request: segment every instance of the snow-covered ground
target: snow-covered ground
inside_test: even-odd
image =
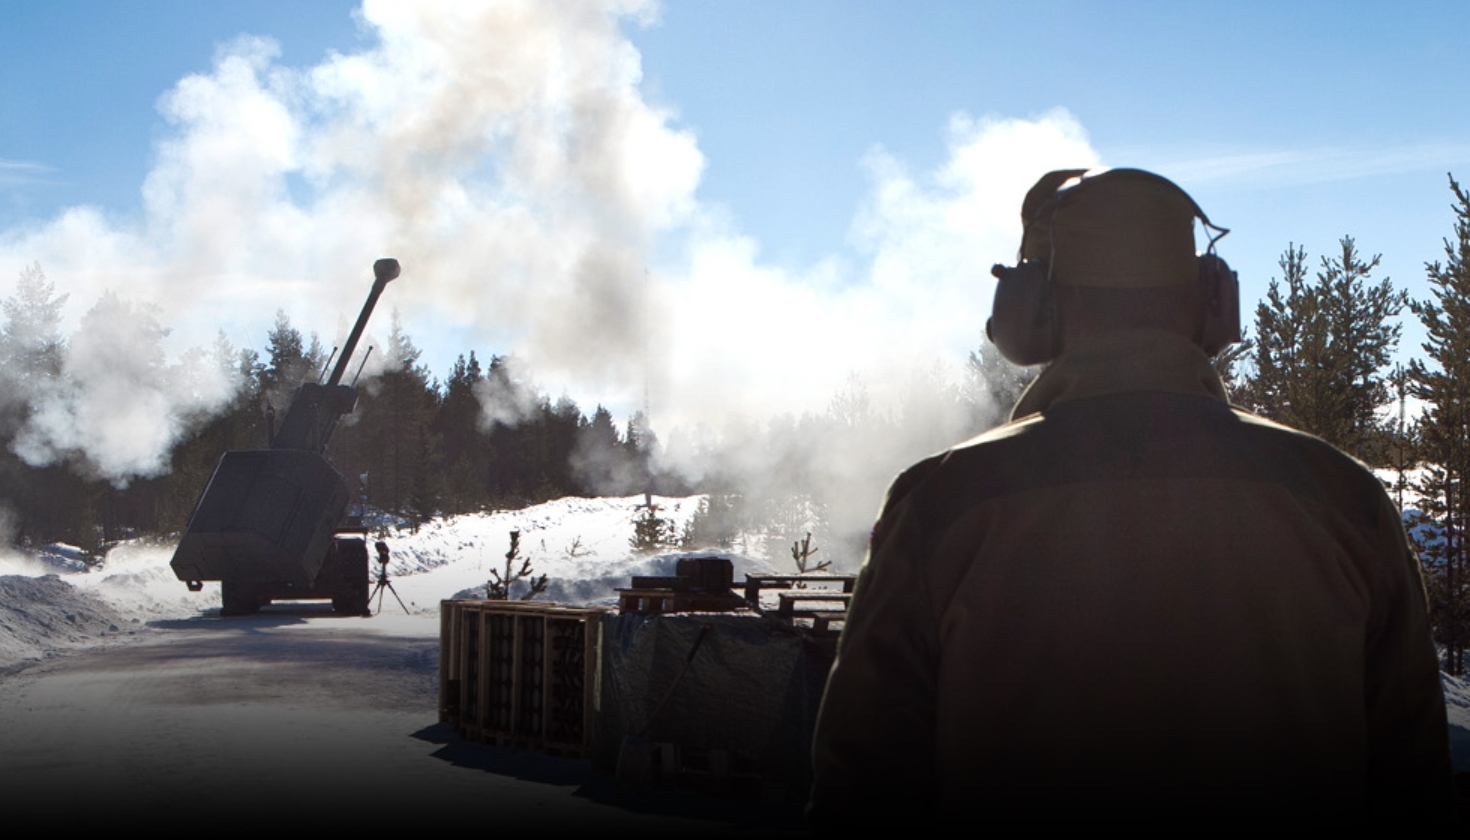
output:
[[[535,575],[546,574],[551,584],[538,600],[575,605],[613,605],[618,587],[627,587],[633,575],[672,575],[680,553],[643,554],[632,551],[633,523],[643,496],[619,498],[566,498],[519,510],[461,516],[429,522],[416,533],[396,528],[380,535],[391,547],[389,581],[410,612],[423,618],[437,613],[441,599],[480,595],[493,570],[504,571],[510,530],[520,531],[520,551],[513,574],[528,559]],[[189,593],[168,566],[174,545],[131,542],[110,550],[100,563],[89,567],[63,546],[33,555],[0,555],[0,675],[55,652],[82,645],[114,644],[132,635],[148,633],[150,623],[189,618],[219,610],[219,584],[206,584],[203,592]],[[1470,771],[1470,682],[1443,676],[1450,722],[1458,728],[1457,769]],[[736,582],[746,574],[791,573],[790,563],[731,552]],[[700,498],[654,498],[660,513],[680,530],[693,514]],[[372,602],[384,617],[403,613],[390,591]],[[526,589],[523,581],[512,588],[513,597]]]
[[[441,600],[461,596],[481,596],[493,570],[504,575],[511,530],[520,531],[519,552],[512,575],[528,560],[534,575],[548,575],[548,589],[535,600],[572,605],[614,605],[619,587],[627,587],[633,575],[672,575],[681,553],[643,553],[632,551],[633,523],[645,499],[640,495],[621,498],[566,498],[519,510],[468,515],[430,521],[416,532],[396,527],[370,537],[383,539],[390,547],[389,582],[393,588],[372,602],[383,613],[401,613],[394,592],[413,614],[437,614]],[[203,591],[191,594],[168,566],[175,544],[134,541],[112,548],[100,562],[90,567],[64,546],[28,555],[0,555],[0,674],[50,651],[143,631],[149,622],[187,618],[219,609],[219,583],[205,583]],[[653,496],[660,517],[669,520],[677,534],[693,515],[701,497],[667,498]],[[747,573],[789,573],[794,569],[740,553],[729,553],[737,582]],[[525,580],[512,584],[512,597],[526,592]]]
[[[646,554],[632,552],[633,522],[645,500],[641,495],[622,498],[566,498],[520,510],[455,517],[430,522],[414,533],[401,529],[386,536],[391,548],[390,581],[411,609],[437,608],[440,599],[462,595],[480,596],[493,570],[504,576],[511,530],[519,531],[519,553],[512,574],[528,559],[534,575],[548,575],[548,590],[536,600],[573,605],[616,605],[616,588],[629,586],[631,576],[673,575],[679,553]],[[680,531],[693,515],[701,497],[667,498],[654,496],[659,515]],[[727,553],[734,566],[734,579],[741,582],[746,574],[786,573],[794,571],[742,553]],[[512,586],[511,597],[518,597],[528,586],[524,581]]]

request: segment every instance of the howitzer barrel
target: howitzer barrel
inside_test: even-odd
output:
[[[340,384],[356,346],[382,292],[388,283],[400,275],[400,265],[396,259],[384,258],[376,261],[373,267],[375,280],[368,297],[326,384],[331,387]]]
[[[396,260],[384,258],[374,262],[375,281],[357,321],[344,346],[328,382],[324,384],[304,383],[298,388],[279,430],[271,440],[271,449],[324,450],[340,417],[353,412],[357,397],[355,388],[341,383],[352,355],[378,299],[388,282],[399,276],[400,267]]]

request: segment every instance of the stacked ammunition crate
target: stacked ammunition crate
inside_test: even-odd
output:
[[[601,617],[606,610],[509,601],[449,600],[441,601],[440,720],[454,725],[462,738],[574,757],[586,756],[591,746]]]

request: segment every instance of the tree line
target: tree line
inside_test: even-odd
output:
[[[1258,303],[1248,339],[1216,360],[1232,401],[1262,416],[1317,435],[1377,469],[1404,511],[1411,539],[1424,571],[1437,642],[1443,647],[1446,671],[1463,674],[1466,645],[1470,642],[1470,560],[1464,543],[1470,510],[1464,491],[1470,467],[1470,222],[1470,194],[1451,176],[1453,235],[1444,239],[1444,258],[1424,264],[1429,295],[1417,300],[1394,288],[1389,278],[1373,279],[1380,256],[1364,257],[1351,236],[1344,236],[1330,256],[1322,256],[1313,274],[1305,247],[1290,242],[1279,260],[1280,276],[1271,279],[1265,299]],[[1427,336],[1418,355],[1405,366],[1390,364],[1401,336],[1400,314],[1405,310],[1421,323]]]
[[[514,358],[494,355],[485,368],[473,351],[458,358],[442,383],[419,362],[420,352],[394,316],[380,373],[359,384],[357,408],[338,425],[324,454],[346,479],[354,502],[417,524],[432,516],[522,506],[568,495],[626,495],[638,492],[688,492],[688,487],[651,467],[655,441],[639,413],[619,427],[608,410],[599,405],[588,418],[568,396],[552,401],[518,373]],[[165,535],[181,531],[224,451],[267,448],[300,383],[321,379],[329,355],[315,335],[305,338],[280,311],[266,338],[266,352],[232,347],[222,334],[204,361],[234,386],[226,405],[195,421],[166,454],[167,462],[154,476],[104,477],[84,451],[67,452],[43,465],[30,464],[18,452],[48,384],[63,380],[67,343],[59,329],[65,300],[37,264],[22,271],[15,294],[4,301],[0,345],[0,522],[15,545],[66,543],[97,553],[116,541],[142,535]],[[495,419],[486,419],[481,405],[490,400],[511,407]]]

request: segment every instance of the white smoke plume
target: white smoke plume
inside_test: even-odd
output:
[[[994,283],[988,272],[993,262],[1013,262],[1020,235],[1019,208],[1025,192],[1042,172],[1065,165],[1090,166],[1097,162],[1078,123],[1063,111],[1034,120],[974,120],[959,115],[950,122],[948,158],[937,172],[918,178],[880,149],[868,156],[872,193],[853,221],[850,238],[858,261],[835,256],[805,271],[761,264],[753,241],[723,232],[700,229],[692,237],[689,262],[671,280],[675,312],[669,345],[675,349],[668,387],[683,405],[702,406],[705,417],[786,411],[821,409],[852,372],[862,373],[877,404],[891,408],[917,369],[929,368],[937,358],[963,362],[966,350],[980,346]],[[712,334],[711,325],[727,328]]]
[[[74,453],[84,453],[100,474],[122,485],[131,477],[155,475],[164,469],[164,457],[189,426],[227,401],[235,389],[229,369],[198,351],[186,353],[176,364],[166,364],[160,343],[167,332],[149,307],[134,305],[108,293],[88,312],[69,342],[60,377],[38,382],[31,396],[31,414],[13,445],[17,454],[32,465],[43,465]]]
[[[36,260],[77,308],[117,289],[129,305],[172,328],[172,348],[209,344],[222,326],[237,344],[256,347],[282,306],[301,329],[338,344],[356,316],[377,256],[398,257],[404,274],[384,295],[413,337],[453,336],[458,348],[517,354],[540,382],[584,402],[635,407],[649,394],[653,429],[693,476],[704,470],[699,445],[780,416],[824,411],[853,374],[865,385],[875,411],[892,413],[937,361],[952,366],[932,381],[943,388],[982,338],[993,262],[1012,259],[1019,236],[1018,209],[1025,190],[1046,169],[1098,163],[1081,126],[1062,110],[1027,119],[952,119],[946,161],[933,173],[915,173],[879,148],[866,160],[872,191],[853,216],[849,248],[808,266],[771,265],[728,215],[701,202],[697,192],[705,162],[693,129],[643,96],[640,57],[624,30],[656,23],[656,6],[642,1],[365,2],[359,14],[370,46],[304,68],[283,66],[271,40],[245,36],[220,47],[211,70],[182,79],[158,101],[167,129],[143,189],[141,216],[115,219],[81,206],[45,222],[0,233],[0,284]],[[119,328],[96,336],[76,332],[66,364],[66,387],[45,397],[20,443],[30,459],[78,451],[111,477],[158,471],[181,424],[229,391],[227,379],[185,390],[173,382],[179,366],[153,356],[104,373],[100,363],[130,356],[132,346]],[[811,458],[862,464],[832,477],[870,487],[857,505],[871,511],[895,464],[946,441],[956,424],[937,416],[925,428],[848,450],[811,452]],[[487,399],[497,420],[518,410]],[[754,475],[767,467],[757,459],[738,470]]]
[[[980,348],[994,284],[988,270],[995,262],[1013,263],[1020,235],[1019,208],[1025,192],[1043,172],[1057,168],[1094,166],[1099,162],[1078,123],[1061,110],[1030,120],[976,120],[956,115],[949,127],[947,161],[934,173],[917,177],[880,149],[868,156],[872,193],[853,221],[850,238],[858,260],[833,258],[805,271],[759,263],[755,242],[702,228],[692,238],[690,262],[673,279],[670,367],[658,392],[667,393],[663,423],[710,426],[683,447],[670,446],[670,458],[688,475],[735,473],[747,490],[761,496],[799,476],[822,488],[830,530],[842,540],[865,534],[889,482],[906,464],[975,433],[976,408],[946,392],[959,386],[968,352]],[[814,412],[849,420],[838,433],[805,431],[796,416]],[[861,545],[849,544],[825,555],[850,570],[861,557]],[[981,406],[978,413],[998,421],[1009,406]],[[747,421],[774,416],[778,421],[755,429]],[[652,419],[661,421],[658,401]]]
[[[538,389],[528,378],[524,363],[518,357],[510,356],[501,360],[505,372],[503,376],[490,375],[480,380],[475,387],[475,396],[481,408],[480,423],[482,429],[489,430],[496,424],[515,426],[533,417],[540,406]]]
[[[158,101],[169,128],[142,191],[142,218],[115,221],[94,208],[75,207],[46,222],[0,233],[0,278],[17,276],[21,266],[39,262],[76,305],[115,290],[174,329],[174,346],[204,345],[222,325],[239,345],[258,345],[277,308],[286,307],[294,323],[331,341],[346,334],[366,289],[371,261],[386,254],[400,259],[406,271],[388,293],[412,334],[457,332],[465,345],[512,351],[574,386],[605,381],[629,390],[642,378],[634,360],[642,351],[641,322],[630,314],[644,295],[646,253],[656,234],[686,218],[703,163],[691,134],[670,128],[670,116],[641,100],[639,57],[619,29],[652,15],[645,3],[433,2],[406,4],[368,0],[361,9],[362,25],[376,38],[372,47],[303,69],[281,66],[274,43],[248,36],[220,47],[211,71],[182,79]],[[171,436],[134,421],[140,416],[184,413],[175,393],[149,384],[125,400],[120,392],[143,381],[131,372],[120,380],[85,367],[93,358],[79,345],[67,365],[67,394],[46,396],[47,410],[34,413],[25,437],[28,459],[80,450],[106,475],[143,474],[159,469]],[[96,406],[137,406],[137,416],[110,417]]]

